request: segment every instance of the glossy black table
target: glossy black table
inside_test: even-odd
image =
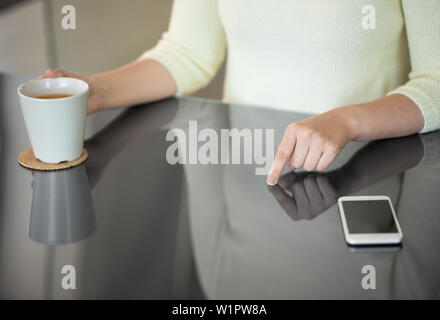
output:
[[[183,143],[182,134],[188,139],[188,146],[202,152],[203,140],[190,146],[189,138],[196,123],[198,135],[204,132],[205,141],[214,132],[221,136],[222,129],[247,130],[256,136],[257,129],[265,136],[267,129],[274,129],[274,144],[276,149],[287,124],[310,116],[263,107],[228,105],[217,101],[190,98],[171,99],[128,109],[85,142],[90,158],[82,166],[58,172],[32,172],[17,165],[17,154],[30,145],[16,96],[16,87],[28,77],[0,75],[0,299],[306,299],[306,298],[343,299],[439,298],[440,272],[440,133],[366,143],[350,143],[325,173],[286,172],[278,186],[267,188],[265,175],[255,174],[263,165],[243,160],[248,156],[254,159],[244,144],[238,145],[241,155],[229,164],[201,164],[199,159],[170,165],[170,156],[182,156],[180,152],[169,148],[177,142]],[[341,195],[387,195],[392,199],[404,234],[403,247],[349,248],[345,243],[336,202]],[[376,290],[365,290],[361,284],[365,265],[373,265],[376,271]],[[65,289],[66,266],[72,266],[75,271],[75,289]],[[221,154],[228,158],[232,146],[221,148]]]

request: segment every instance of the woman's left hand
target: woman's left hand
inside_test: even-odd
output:
[[[330,111],[298,122],[292,123],[286,128],[283,138],[278,148],[272,168],[268,175],[267,182],[270,186],[276,184],[284,168],[288,163],[292,169],[303,168],[308,171],[317,170],[322,171],[326,169],[348,142],[356,138],[356,125],[345,107],[341,107]]]

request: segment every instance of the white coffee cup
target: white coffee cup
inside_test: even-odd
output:
[[[54,164],[66,161],[73,161],[81,156],[84,142],[85,129],[89,88],[88,84],[81,80],[73,78],[50,78],[46,79],[33,80],[23,84],[18,88],[18,94],[29,138],[36,158],[46,163]],[[41,99],[37,97],[53,94],[68,94],[73,96],[63,98],[51,99]]]

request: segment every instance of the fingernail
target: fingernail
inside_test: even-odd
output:
[[[267,180],[267,184],[272,186],[276,184],[275,179],[271,177],[270,176]]]

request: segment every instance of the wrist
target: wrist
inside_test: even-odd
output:
[[[339,119],[339,123],[341,123],[343,128],[345,129],[345,133],[349,141],[356,140],[361,136],[361,123],[359,115],[357,114],[355,106],[342,106],[344,107],[339,107],[332,110],[329,112],[333,112],[335,116]]]
[[[95,92],[94,93],[96,96],[96,111],[100,111],[106,109],[110,107],[109,102],[109,98],[110,100],[109,94],[111,91],[110,86],[111,88],[111,84],[109,81],[103,74],[98,74],[92,76],[94,84],[94,88]]]

